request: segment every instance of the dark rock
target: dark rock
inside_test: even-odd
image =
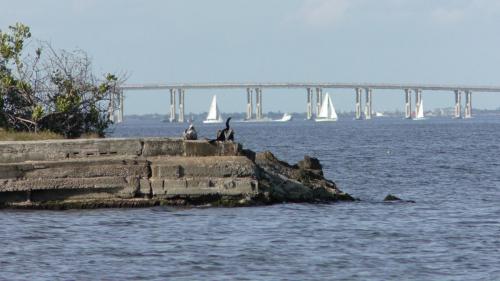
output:
[[[390,194],[388,194],[384,199],[384,201],[402,201],[401,199],[394,195]]]
[[[384,199],[385,202],[402,202],[411,203],[415,203],[415,201],[411,200],[405,200],[401,199],[394,195],[390,194],[388,194]]]
[[[355,200],[348,194],[340,191],[333,182],[324,178],[321,165],[318,159],[312,157],[306,156],[304,160],[293,166],[276,158],[271,152],[267,151],[262,153],[256,153],[255,162],[261,171],[262,178],[259,182],[263,192],[269,195],[268,202],[330,202],[340,200],[351,201]]]
[[[322,170],[322,166],[317,158],[311,157],[307,155],[305,155],[304,158],[305,159],[298,162],[298,167],[302,169],[313,170]]]
[[[293,167],[287,163],[276,158],[273,153],[268,151],[264,151],[266,152],[256,153],[254,162],[263,170],[266,170],[272,173],[275,173],[283,175],[288,178],[294,177],[297,169]]]
[[[259,153],[257,154],[255,159],[258,161],[260,160],[262,162],[274,163],[278,165],[282,166],[286,168],[293,168],[291,165],[286,162],[279,160],[272,152],[268,151],[263,151],[265,152]]]
[[[255,152],[249,149],[242,149],[241,153],[242,155],[247,157],[248,158],[252,161],[255,162],[256,154]]]

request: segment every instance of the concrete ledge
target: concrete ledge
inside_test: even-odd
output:
[[[146,139],[142,139],[143,145],[142,156],[146,157],[159,156],[182,156],[184,153],[184,141],[181,139],[176,139],[154,138],[150,138]]]
[[[31,161],[52,161],[75,158],[101,157],[106,156],[133,155],[137,156],[141,154],[142,148],[140,141],[133,139],[81,139],[77,140],[59,140],[37,141],[28,141],[0,142],[0,163],[9,163]]]
[[[32,191],[29,196],[30,202],[42,202],[46,201],[53,202],[57,201],[76,200],[92,200],[115,199],[135,199],[134,193],[131,193],[132,189],[127,188],[113,187],[97,187],[92,189],[60,189],[40,190]]]
[[[69,160],[53,161],[26,162],[18,163],[0,164],[0,179],[26,179],[49,178],[65,178],[72,177],[76,178],[80,177],[85,178],[114,176],[119,177],[136,176],[143,177],[147,177],[149,172],[148,163],[145,159],[141,159],[128,157],[114,157],[112,158],[73,159]]]
[[[178,205],[191,205],[210,204],[228,206],[267,204],[282,202],[328,202],[351,197],[339,191],[334,183],[325,179],[318,160],[306,158],[301,165],[290,165],[277,159],[269,152],[257,154],[251,151],[243,151],[240,144],[231,142],[186,141],[178,139],[162,138],[141,138],[133,139],[59,140],[54,141],[0,142],[0,207],[25,208],[87,208],[149,206],[161,204]]]
[[[243,156],[221,156],[219,157],[168,157],[154,158],[150,159],[153,178],[169,178],[192,177],[250,177],[256,175],[257,169],[254,163],[249,159]]]
[[[82,189],[105,188],[122,188],[128,186],[129,184],[125,178],[121,177],[100,177],[96,178],[49,178],[37,179],[15,180],[4,180],[0,182],[0,192],[26,191],[53,189]]]
[[[218,142],[210,143],[201,139],[200,141],[184,141],[184,156],[192,157],[217,156],[235,156],[241,154],[242,147],[239,143],[231,142]]]
[[[233,142],[218,142],[210,143],[204,140],[196,141],[186,141],[176,138],[148,138],[126,139],[114,138],[116,139],[89,139],[67,140],[27,141],[22,141],[0,142],[0,163],[12,163],[30,161],[55,161],[67,159],[80,158],[110,157],[115,156],[141,156],[145,157],[160,156],[184,156],[195,157],[218,156],[232,156],[239,155],[241,151],[241,145]]]
[[[178,196],[199,195],[218,195],[229,196],[254,195],[258,194],[258,182],[250,178],[231,178],[227,179],[213,178],[191,178],[189,179],[175,179],[155,180],[152,186],[152,190],[153,196],[160,198],[166,198]]]

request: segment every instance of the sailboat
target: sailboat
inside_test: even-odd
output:
[[[333,121],[337,121],[338,117],[336,112],[329,94],[327,93],[326,93],[321,106],[320,111],[315,121],[318,122]]]
[[[203,121],[203,123],[207,124],[222,123],[223,121],[219,110],[217,104],[217,100],[216,95],[214,95],[211,102],[208,114],[206,120]]]
[[[423,120],[425,119],[424,114],[423,103],[423,99],[421,99],[419,104],[417,106],[416,110],[416,114],[414,120]]]

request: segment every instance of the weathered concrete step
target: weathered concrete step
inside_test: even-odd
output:
[[[318,160],[306,158],[297,165],[290,165],[279,160],[269,152],[257,154],[251,151],[243,151],[240,144],[232,142],[185,141],[179,139],[159,138],[62,140],[22,142],[0,142],[0,207],[25,207],[56,208],[60,206],[78,207],[93,206],[130,206],[154,204],[205,204],[209,203],[250,204],[285,202],[328,202],[344,198],[349,201],[353,198],[338,190],[334,183],[325,179]]]
[[[202,157],[198,158],[182,157],[172,157],[150,158],[152,174],[152,178],[159,178],[157,179],[168,178],[195,177],[249,177],[256,176],[257,172],[257,169],[254,163],[246,157],[242,156],[220,156],[218,157]]]
[[[185,178],[181,179],[152,179],[149,186],[145,181],[141,181],[140,191],[144,194],[150,194],[157,198],[188,195],[207,195],[211,194],[216,195],[228,195],[232,196],[237,195],[254,195],[258,193],[258,181],[251,178]]]
[[[47,190],[70,189],[85,189],[108,188],[123,188],[130,187],[134,189],[138,188],[138,182],[135,178],[113,177],[99,177],[97,178],[53,178],[35,179],[15,180],[11,179],[5,180],[0,180],[0,192],[32,191],[35,190]]]
[[[9,163],[29,161],[48,161],[61,160],[71,158],[76,158],[99,157],[123,155],[140,155],[142,150],[141,142],[136,139],[83,139],[79,140],[58,140],[36,141],[28,141],[0,142],[0,163]]]
[[[148,163],[145,159],[140,159],[136,157],[123,156],[121,157],[82,159],[77,159],[54,161],[43,161],[0,164],[0,179],[15,179],[60,178],[78,178],[107,177],[115,176],[116,177],[123,177],[132,176],[147,177],[149,172]]]
[[[87,158],[121,156],[141,156],[145,157],[160,156],[185,156],[194,157],[239,155],[242,149],[240,144],[232,142],[218,142],[210,143],[206,140],[192,141],[186,141],[176,138],[139,138],[115,139],[112,138],[108,139],[90,139],[68,140],[24,141],[20,141],[0,142],[0,163],[12,163],[30,161],[55,161],[76,158]]]

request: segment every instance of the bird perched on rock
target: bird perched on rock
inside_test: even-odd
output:
[[[197,134],[196,130],[193,125],[194,124],[190,124],[188,128],[185,130],[184,131],[183,136],[184,140],[197,140]]]
[[[226,127],[222,130],[218,130],[216,139],[210,140],[210,142],[221,141],[234,141],[234,132],[230,127],[229,123],[231,119],[231,117],[228,117],[226,121]]]

